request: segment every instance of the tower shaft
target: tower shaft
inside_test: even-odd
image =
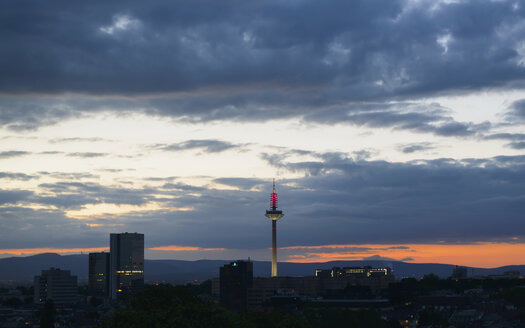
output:
[[[271,277],[277,277],[277,256],[276,237],[276,229],[277,231],[276,225],[277,221],[276,220],[272,220],[272,264]]]
[[[277,277],[277,260],[276,229],[277,231],[276,225],[276,221],[283,217],[284,215],[282,211],[277,209],[277,194],[275,191],[275,181],[274,179],[273,187],[273,191],[271,195],[270,204],[270,209],[266,211],[265,216],[272,221],[272,264],[271,277]]]

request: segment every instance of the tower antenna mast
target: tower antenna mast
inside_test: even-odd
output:
[[[277,230],[276,226],[277,220],[284,216],[283,212],[281,210],[277,210],[278,204],[278,200],[275,185],[275,179],[273,179],[273,191],[271,195],[270,202],[270,209],[266,211],[265,216],[272,221],[272,266],[271,277],[277,277],[277,256],[276,235],[276,230]]]

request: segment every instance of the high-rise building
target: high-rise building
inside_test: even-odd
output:
[[[266,210],[265,216],[272,220],[272,267],[271,276],[276,278],[277,274],[277,256],[276,235],[276,229],[277,231],[276,224],[277,220],[284,216],[283,212],[281,210],[277,210],[278,202],[277,195],[275,187],[275,178],[273,184],[273,191],[271,195],[271,205],[269,210]]]
[[[247,303],[248,288],[251,288],[253,283],[253,262],[247,261],[235,261],[220,268],[220,302],[225,306],[232,309],[246,309]]]
[[[34,277],[34,303],[44,303],[48,300],[52,300],[57,305],[77,303],[78,286],[77,281],[77,277],[71,275],[69,270],[63,270],[56,268],[51,268],[48,270],[42,270],[41,275]]]
[[[110,280],[109,272],[110,274],[110,254],[105,252],[98,253],[89,253],[89,267],[88,294],[92,296],[104,298],[108,298],[110,296],[109,292]]]
[[[110,234],[110,291],[112,299],[117,299],[119,295],[128,295],[133,294],[143,289],[144,283],[144,234],[127,233],[114,233]]]

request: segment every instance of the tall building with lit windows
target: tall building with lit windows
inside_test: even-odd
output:
[[[110,291],[112,299],[117,299],[119,295],[131,295],[143,289],[144,283],[144,234],[136,233],[129,233],[110,233]]]
[[[108,298],[109,296],[110,279],[109,275],[110,271],[110,254],[105,252],[101,252],[99,253],[89,253],[89,261],[88,290],[88,294],[95,297]]]

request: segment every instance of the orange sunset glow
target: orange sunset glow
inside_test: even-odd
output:
[[[486,243],[479,243],[454,245],[446,244],[364,244],[360,245],[350,244],[343,244],[308,246],[291,246],[279,248],[280,262],[306,263],[336,261],[357,260],[395,260],[413,263],[433,263],[452,264],[475,267],[488,268],[525,263],[525,243]],[[36,248],[14,249],[0,249],[0,254],[22,256],[44,253],[70,254],[109,251],[108,247],[95,247],[91,248]],[[148,250],[172,252],[227,252],[233,250],[226,248],[209,248],[192,246],[168,245],[166,246],[150,247]],[[245,250],[247,258],[254,251]]]
[[[164,246],[148,248],[152,250],[169,251],[222,251],[226,249],[224,248],[206,248],[187,246],[181,246],[172,245],[168,246]]]
[[[71,254],[72,253],[81,253],[109,251],[109,247],[96,247],[92,248],[65,248],[61,249],[55,248],[36,248],[14,249],[0,249],[0,254],[21,255],[31,255],[45,253]]]
[[[354,245],[297,246],[280,248],[288,255],[286,262],[323,262],[341,260],[361,260],[374,255],[397,260],[402,260],[413,263],[437,263],[462,265],[476,267],[487,268],[525,263],[525,243],[475,243],[473,244],[453,245],[431,244],[380,245],[378,244]],[[296,253],[299,249],[307,252],[300,254],[293,254],[288,252]],[[344,251],[350,248],[358,248],[350,250]],[[337,250],[333,252],[329,250]]]

